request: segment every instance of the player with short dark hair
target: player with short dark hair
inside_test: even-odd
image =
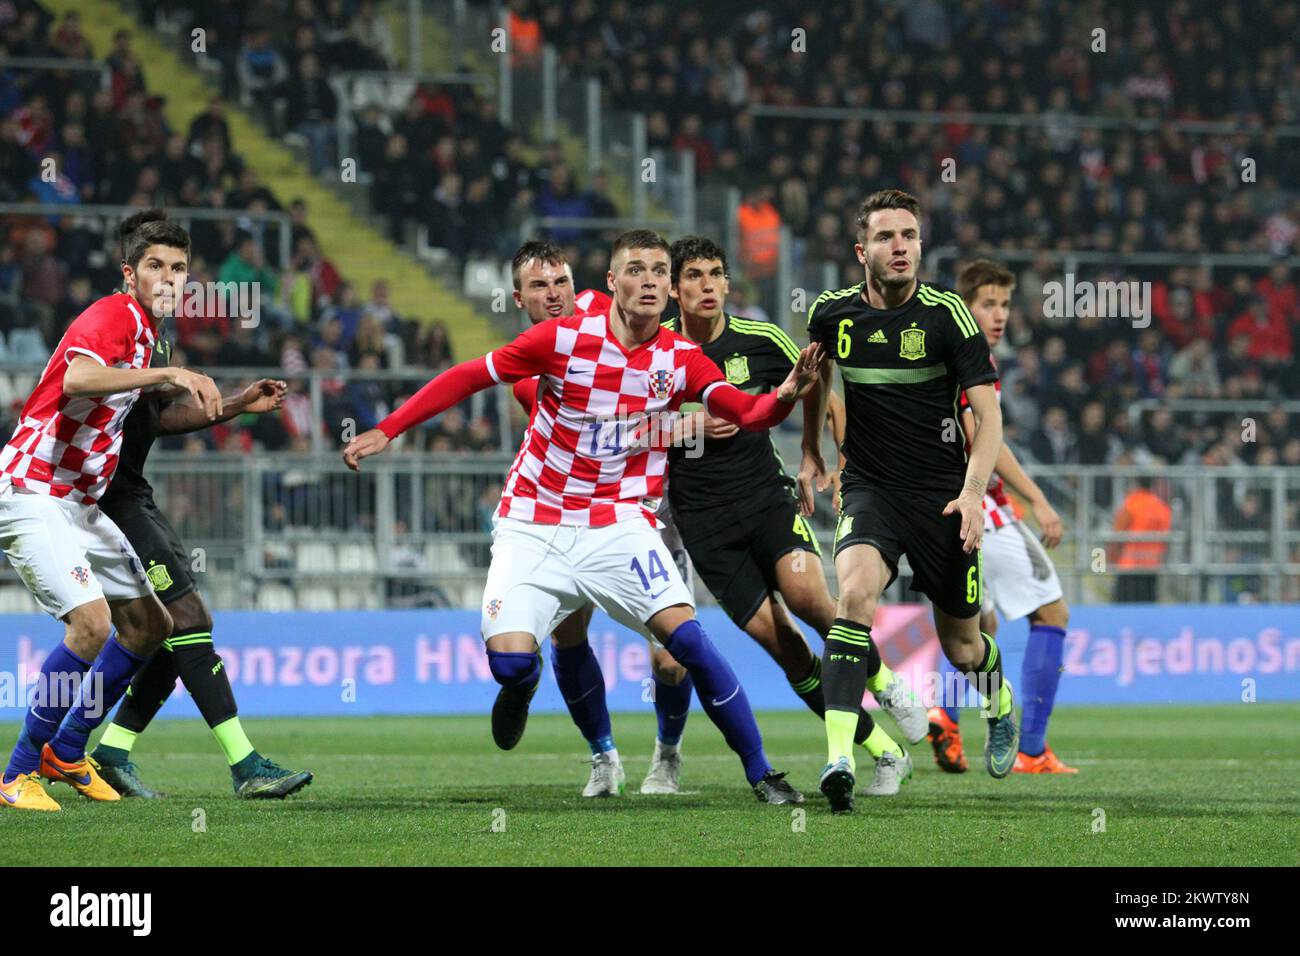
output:
[[[481,627],[492,674],[499,684],[526,691],[540,680],[539,644],[562,619],[593,602],[622,624],[664,644],[692,675],[705,707],[738,758],[759,801],[798,804],[803,798],[767,761],[758,727],[741,684],[694,617],[693,601],[660,537],[654,513],[662,496],[668,453],[656,426],[672,418],[685,400],[701,400],[710,411],[752,431],[776,425],[814,383],[822,358],[820,346],[808,346],[778,390],[756,398],[735,389],[698,347],[660,326],[670,284],[669,244],[650,230],[632,230],[615,240],[607,279],[615,299],[608,311],[539,322],[507,346],[443,372],[376,428],[357,437],[344,451],[344,461],[355,470],[362,459],[382,452],[394,437],[484,388],[540,375],[536,409],[507,481],[494,523],[492,557],[483,601]]]
[[[1013,773],[1075,773],[1046,745],[1047,728],[1061,675],[1068,611],[1059,577],[1044,547],[1053,548],[1060,542],[1064,526],[1039,485],[1026,473],[1008,444],[1003,443],[996,460],[995,471],[982,503],[984,516],[983,563],[986,596],[981,616],[982,631],[996,636],[998,610],[1010,621],[1028,616],[1029,636],[1019,688],[1023,704],[1021,739]],[[956,287],[992,350],[1002,338],[1010,315],[1010,298],[1016,283],[1014,274],[1002,264],[981,258],[967,265],[957,277]],[[930,740],[939,766],[947,772],[963,772],[966,768],[959,728],[959,710],[954,699],[930,710]],[[1042,532],[1042,543],[1025,528],[1003,486],[1004,482],[1027,500]],[[962,395],[962,424],[969,442],[972,426],[969,404]],[[1000,383],[995,383],[999,403],[1001,399]]]
[[[1019,742],[1010,683],[1001,678],[1001,655],[993,638],[980,632],[982,501],[1002,439],[1001,418],[993,384],[997,379],[986,340],[957,293],[920,281],[921,211],[918,200],[901,190],[884,190],[868,196],[858,209],[855,254],[864,267],[865,281],[850,288],[822,293],[808,313],[809,340],[823,344],[841,368],[846,405],[843,475],[834,550],[840,590],[838,616],[827,637],[823,658],[828,756],[820,786],[835,813],[853,810],[855,783],[852,744],[869,665],[872,621],[879,597],[897,575],[899,558],[906,554],[913,573],[913,586],[931,599],[938,638],[949,661],[988,695],[990,719],[985,763],[997,779],[1011,772]],[[829,480],[819,446],[832,372],[826,367],[814,400],[805,404],[803,454],[798,486],[805,515],[814,509],[814,486],[823,491]],[[974,416],[974,432],[968,454],[958,420],[957,399],[964,388]]]
[[[135,674],[172,629],[171,616],[156,596],[127,537],[97,506],[113,478],[123,437],[122,423],[144,388],[173,385],[192,395],[199,414],[210,420],[221,414],[221,396],[210,378],[183,368],[149,368],[161,318],[175,311],[188,273],[190,241],[186,231],[155,208],[131,216],[121,224],[123,291],[97,300],[69,325],[23,408],[13,434],[0,453],[0,545],[41,608],[66,624],[64,638],[42,663],[33,700],[0,783],[0,807],[52,811],[61,809],[38,784],[37,777],[68,784],[93,801],[115,801],[121,798],[98,774],[96,762],[85,754],[86,741],[123,694]]]
[[[835,621],[835,606],[827,587],[814,528],[799,512],[791,480],[769,435],[746,431],[686,405],[685,427],[703,431],[704,443],[698,456],[676,445],[670,453],[668,497],[693,567],[735,624],[752,637],[779,664],[796,695],[818,716],[824,715],[820,656],[813,653],[790,613],[810,623],[824,638]],[[728,382],[753,395],[779,387],[798,358],[799,349],[778,326],[727,315],[728,271],[725,251],[710,239],[691,235],[672,243],[672,294],[682,314],[666,325],[695,343],[722,369]],[[679,792],[680,744],[690,706],[692,681],[668,651],[657,647],[652,656],[659,729],[650,771],[641,787],[643,793]],[[896,794],[911,772],[911,757],[861,708],[854,738],[877,760],[876,778],[866,793],[881,796]],[[925,739],[926,715],[873,649],[868,685],[913,743]]]

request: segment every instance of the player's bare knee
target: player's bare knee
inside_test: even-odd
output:
[[[686,678],[687,674],[685,667],[678,662],[664,648],[657,648],[652,654],[651,658],[652,672],[656,681],[669,686],[677,686]]]
[[[137,653],[150,654],[160,646],[174,631],[172,615],[154,596],[133,602],[128,612],[123,614],[118,624],[118,632],[125,646]]]
[[[943,643],[945,655],[956,670],[963,672],[977,669],[983,660],[983,649],[981,645],[965,642]]]
[[[196,592],[192,593],[166,607],[172,618],[172,633],[186,633],[211,632],[213,627],[211,615],[206,605]]]
[[[983,632],[991,637],[995,637],[998,629],[998,620],[995,613],[990,613],[986,614],[981,614],[980,621],[980,627]]]
[[[849,585],[845,585],[841,591],[837,611],[839,617],[865,624],[871,624],[879,597],[867,588]]]
[[[1030,616],[1030,625],[1039,625],[1063,628],[1067,628],[1069,617],[1069,610],[1066,601],[1062,598],[1034,611]]]
[[[113,622],[110,608],[106,601],[100,600],[73,609],[65,618],[65,644],[74,653],[86,660],[95,658],[113,630]]]

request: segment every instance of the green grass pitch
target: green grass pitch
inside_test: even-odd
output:
[[[806,712],[760,713],[769,756],[808,797],[805,817],[756,802],[744,782],[738,763],[703,713],[693,713],[684,744],[683,796],[647,797],[635,792],[647,768],[655,724],[648,714],[615,714],[614,727],[628,773],[628,793],[619,799],[587,800],[579,795],[588,773],[586,749],[566,715],[533,715],[521,746],[507,754],[492,748],[486,716],[245,720],[255,746],[286,765],[315,770],[316,782],[286,802],[237,802],[216,743],[198,720],[159,721],[137,744],[136,758],[146,782],[171,792],[167,800],[92,804],[61,784],[47,788],[65,807],[59,815],[0,811],[0,865],[32,864],[44,845],[76,846],[79,864],[244,865],[461,865],[1074,864],[1094,866],[1296,864],[1300,859],[1300,756],[1294,744],[1300,705],[1244,704],[1218,707],[1064,708],[1053,716],[1052,746],[1082,771],[1073,777],[1015,775],[996,782],[982,768],[983,727],[973,711],[963,717],[970,771],[960,777],[939,772],[925,742],[915,749],[917,773],[896,799],[860,799],[854,816],[832,817],[815,785],[825,757],[822,725]],[[0,725],[0,742],[7,748],[16,737],[17,724]],[[199,808],[207,830],[194,832]]]

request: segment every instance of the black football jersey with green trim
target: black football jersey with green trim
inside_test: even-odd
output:
[[[122,500],[152,496],[153,490],[144,475],[146,459],[160,432],[160,412],[171,402],[152,399],[142,393],[123,423],[123,433],[118,464],[112,481],[98,504],[108,513]],[[171,342],[159,336],[149,367],[156,368],[168,366],[171,352]]]
[[[956,497],[964,484],[967,459],[958,403],[962,390],[999,379],[985,338],[959,295],[950,289],[920,282],[914,295],[897,309],[875,309],[862,298],[864,282],[851,288],[823,292],[808,313],[809,340],[821,343],[828,357],[838,363],[843,381],[847,419],[843,452],[847,462],[844,481],[861,480],[878,487]]]
[[[677,446],[670,451],[668,497],[675,514],[727,506],[746,510],[792,496],[793,480],[784,473],[784,466],[767,432],[741,431],[727,439],[706,439],[693,450]],[[727,315],[725,328],[717,338],[699,347],[722,370],[727,382],[751,394],[762,394],[780,386],[799,357],[799,349],[779,325]],[[679,318],[665,323],[670,330],[681,333]],[[682,405],[683,414],[700,406]]]

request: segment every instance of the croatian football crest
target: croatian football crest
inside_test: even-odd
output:
[[[915,360],[925,357],[925,331],[918,328],[910,328],[902,331],[900,338],[900,357],[911,360]]]
[[[84,587],[88,587],[89,581],[89,573],[87,569],[81,566],[75,566],[70,573],[73,578]]]
[[[734,355],[726,359],[724,366],[724,372],[727,382],[734,385],[739,385],[748,381],[750,377],[747,355]]]
[[[649,380],[651,392],[654,398],[661,400],[667,399],[671,394],[674,375],[674,370],[656,369],[649,372]]]
[[[495,620],[501,610],[502,602],[500,599],[494,598],[487,602],[486,609],[490,619]]]

